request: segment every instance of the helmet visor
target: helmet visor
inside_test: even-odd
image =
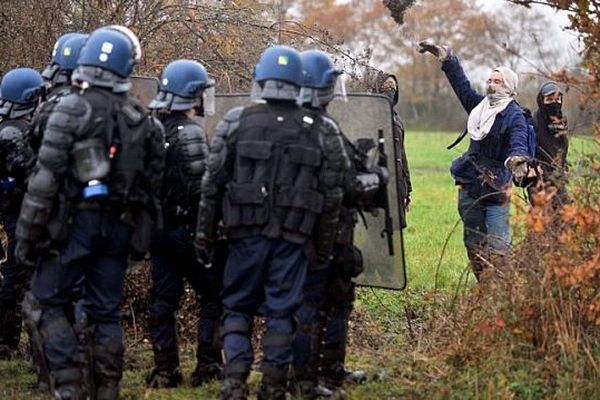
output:
[[[204,89],[202,95],[203,106],[204,116],[210,116],[215,114],[215,86],[211,86]]]
[[[334,88],[334,95],[333,100],[340,100],[344,102],[347,102],[347,95],[345,83],[345,75],[343,75],[340,71],[340,73],[336,78],[336,80]]]

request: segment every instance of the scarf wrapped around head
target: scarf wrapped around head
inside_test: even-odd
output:
[[[508,67],[500,66],[492,71],[499,72],[503,77],[504,83],[496,89],[494,93],[490,93],[470,112],[468,119],[467,128],[470,138],[477,141],[482,140],[487,136],[495,120],[497,114],[504,110],[517,94],[516,90],[518,86],[518,75]]]

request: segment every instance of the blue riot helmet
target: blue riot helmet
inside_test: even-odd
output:
[[[200,116],[214,114],[214,80],[210,79],[206,70],[203,65],[198,62],[193,60],[182,59],[171,62],[164,70],[161,76],[159,92],[149,105],[149,109],[160,109],[172,111],[183,111],[196,107]]]
[[[109,88],[116,93],[127,92],[131,87],[129,76],[141,56],[141,51],[129,35],[112,26],[97,29],[90,35],[80,53],[76,68],[73,72],[72,79],[82,82],[82,87],[89,85]]]
[[[287,46],[277,45],[268,48],[263,52],[258,63],[255,67],[253,75],[254,83],[251,96],[253,100],[291,100],[298,101],[301,88],[303,84],[304,75],[300,55],[296,50]]]
[[[54,83],[59,85],[70,84],[72,71],[76,68],[79,55],[89,36],[90,35],[77,33],[68,38],[64,43],[59,50],[59,54],[57,54],[56,59],[59,66],[59,70],[54,79]]]
[[[333,62],[328,54],[319,50],[308,50],[300,54],[305,74],[304,80],[303,103],[308,104],[314,107],[325,106],[335,98],[340,98],[346,101],[346,92],[344,82],[341,76],[343,72],[335,67]]]
[[[17,68],[6,73],[0,84],[0,116],[11,119],[18,118],[33,112],[45,95],[45,83],[40,73],[34,69],[28,68]]]
[[[63,44],[71,37],[76,33],[66,33],[58,38],[53,47],[52,54],[51,62],[45,68],[40,75],[47,81],[52,82],[54,79],[60,68],[58,62],[58,57],[61,51]]]

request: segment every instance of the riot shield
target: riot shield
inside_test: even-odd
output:
[[[129,92],[130,95],[137,98],[144,107],[147,107],[151,100],[153,100],[158,92],[159,84],[158,79],[153,77],[137,76],[133,76],[130,78],[132,86]]]
[[[364,261],[364,272],[356,278],[357,285],[397,290],[403,290],[406,285],[404,246],[400,221],[404,214],[403,206],[399,197],[399,178],[402,174],[400,147],[396,143],[402,143],[395,136],[393,125],[393,112],[391,102],[384,95],[354,93],[347,95],[348,102],[335,101],[329,104],[328,111],[336,120],[345,136],[352,142],[361,139],[372,139],[376,145],[369,157],[369,162],[373,165],[379,163],[381,152],[387,157],[390,179],[387,189],[387,197],[388,213],[382,208],[377,208],[370,212],[364,212],[354,230],[356,246],[361,250]],[[204,127],[210,137],[216,125],[231,108],[251,105],[249,94],[217,94],[215,100],[215,114],[204,119]]]
[[[362,252],[364,263],[364,272],[356,278],[357,285],[399,290],[404,289],[406,285],[405,262],[403,237],[400,222],[404,215],[404,208],[399,196],[399,179],[402,175],[402,164],[401,149],[394,143],[402,143],[395,136],[393,125],[393,111],[391,103],[387,97],[379,94],[369,94],[356,93],[347,95],[348,102],[334,101],[329,104],[328,111],[336,120],[345,136],[352,142],[362,139],[372,139],[377,145],[370,153],[369,162],[373,165],[380,163],[382,154],[387,160],[387,167],[390,173],[390,178],[387,187],[387,210],[378,207],[372,212],[364,212],[354,230],[355,244]]]

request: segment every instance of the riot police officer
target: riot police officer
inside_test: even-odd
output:
[[[5,259],[0,268],[3,278],[0,290],[0,359],[8,359],[17,350],[21,331],[21,311],[20,302],[30,274],[15,261],[15,228],[26,185],[26,180],[35,161],[33,152],[27,140],[27,133],[33,114],[43,97],[45,89],[43,79],[37,71],[29,68],[19,68],[10,71],[4,76],[0,85],[0,115],[2,119],[0,126],[0,220],[9,242],[5,254]]]
[[[182,382],[176,334],[176,316],[183,291],[185,278],[196,292],[200,306],[198,330],[197,366],[193,374],[193,383],[197,385],[220,375],[222,360],[218,334],[219,320],[221,315],[220,290],[222,283],[222,268],[205,268],[198,264],[193,247],[193,238],[202,178],[208,156],[207,136],[195,117],[214,113],[214,81],[210,79],[203,65],[193,60],[177,60],[170,63],[162,73],[159,93],[148,107],[158,112],[166,133],[166,166],[161,197],[163,208],[164,229],[157,232],[152,247],[152,301],[148,323],[154,352],[155,366],[148,380],[148,387],[173,387]]]
[[[273,46],[264,51],[254,71],[254,97],[262,100],[259,104],[231,109],[217,126],[212,140],[208,165],[203,181],[195,246],[200,257],[206,260],[220,220],[230,241],[229,254],[224,274],[222,337],[225,356],[224,381],[221,393],[221,399],[245,399],[248,394],[246,381],[254,359],[250,338],[252,333],[253,317],[260,311],[266,318],[266,331],[263,341],[262,381],[258,395],[258,399],[285,399],[287,374],[292,358],[292,344],[294,329],[293,314],[302,301],[302,290],[308,261],[304,248],[308,238],[316,233],[316,262],[326,263],[330,255],[343,192],[341,186],[348,160],[339,133],[326,122],[297,104],[303,80],[302,64],[298,52],[286,46]]]
[[[28,140],[32,149],[36,155],[39,150],[49,117],[61,98],[70,94],[78,87],[76,81],[71,86],[71,75],[76,66],[79,54],[89,35],[76,33],[70,33],[60,37],[53,51],[53,58],[51,80],[51,87],[46,100],[37,109],[29,131]],[[41,313],[40,305],[29,290],[23,297],[23,317],[30,344],[30,356],[37,373],[39,388],[43,391],[49,390],[49,379],[48,370],[43,352],[40,346],[40,333],[38,329],[38,324]],[[65,311],[67,315],[69,322],[74,323],[74,307],[68,307]],[[72,294],[73,303],[80,297],[81,285],[77,285]],[[66,212],[67,203],[63,200],[57,203],[58,213]],[[47,77],[50,66],[45,71]],[[33,272],[31,268],[23,270]]]
[[[61,69],[60,60],[63,54],[63,48],[64,44],[67,40],[81,34],[73,32],[62,34],[55,42],[52,50],[50,63],[45,67],[41,74],[48,88],[52,88],[55,86],[68,85],[69,81],[65,78],[64,74],[59,73]]]
[[[294,342],[294,360],[293,364],[295,392],[299,392],[303,398],[309,399],[332,394],[328,387],[318,387],[318,377],[323,378],[325,384],[336,389],[342,385],[348,374],[345,368],[345,357],[348,329],[348,321],[354,299],[354,282],[351,280],[363,271],[361,251],[353,244],[353,231],[359,209],[369,209],[374,199],[387,183],[388,171],[383,167],[367,167],[366,162],[366,153],[342,134],[351,165],[344,181],[344,197],[338,225],[332,261],[328,264],[315,263],[309,266],[306,282],[304,286],[304,301],[297,313],[299,327]],[[311,50],[300,53],[305,71],[304,105],[339,132],[339,125],[327,112],[327,107],[337,94],[344,95],[343,82],[339,77],[342,72],[336,68],[328,55],[320,50]]]
[[[78,33],[69,33],[60,37],[56,43],[53,52],[52,63],[43,71],[42,76],[47,78],[50,85],[50,89],[47,96],[47,100],[41,105],[36,114],[33,122],[29,137],[30,144],[36,154],[41,145],[42,137],[48,118],[55,105],[59,102],[60,98],[72,92],[71,79],[72,72],[75,68],[79,54],[85,43],[89,35]]]
[[[32,283],[32,292],[39,302],[42,310],[39,326],[55,396],[59,398],[77,399],[89,396],[98,399],[116,399],[122,374],[124,346],[118,308],[123,296],[123,284],[129,254],[137,256],[146,252],[149,246],[153,226],[159,215],[158,199],[164,162],[164,150],[162,126],[147,115],[144,108],[126,95],[131,85],[128,77],[142,54],[134,35],[116,29],[100,28],[92,33],[81,52],[72,78],[80,82],[81,89],[61,98],[48,119],[36,165],[30,178],[17,225],[17,257],[23,264],[34,265],[39,261]],[[72,289],[84,276],[84,293],[78,305],[76,329],[69,323],[64,310],[70,304]],[[59,212],[59,202],[64,202],[68,205]],[[77,337],[88,339],[79,346]]]

